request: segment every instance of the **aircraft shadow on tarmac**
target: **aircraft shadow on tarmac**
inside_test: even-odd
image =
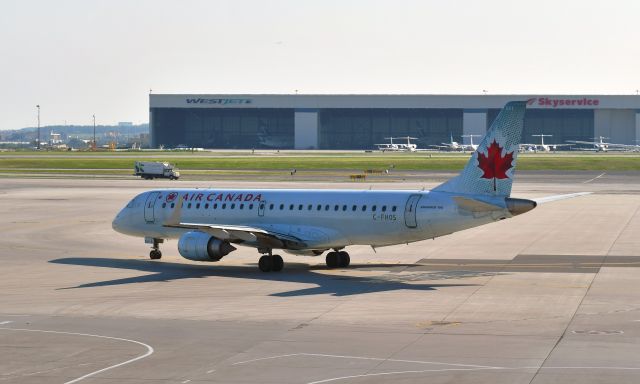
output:
[[[317,273],[313,270],[327,270],[327,267],[310,267],[306,264],[294,263],[287,263],[287,268],[279,273],[265,273],[257,271],[256,265],[236,266],[220,265],[216,266],[187,264],[130,259],[74,257],[51,260],[51,263],[60,264],[132,270],[149,273],[144,275],[82,284],[74,287],[58,288],[65,289],[87,288],[153,282],[166,282],[183,279],[214,277],[222,277],[299,283],[317,285],[314,287],[271,294],[271,296],[286,297],[327,294],[341,296],[399,290],[416,290],[425,291],[448,287],[474,286],[478,284],[449,284],[417,283],[426,280],[439,280],[479,276],[486,276],[487,272],[472,272],[464,274],[434,275],[427,273],[417,273],[401,274],[385,273],[379,276],[365,277]],[[395,268],[403,269],[415,266],[414,264],[368,264],[360,266],[352,264],[348,270],[385,268],[385,272]]]

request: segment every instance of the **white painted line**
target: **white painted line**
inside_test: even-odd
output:
[[[604,171],[603,173],[591,179],[584,181],[583,184],[589,183],[604,176],[606,174]]]
[[[31,329],[24,329],[0,327],[0,330],[20,331],[59,334],[83,336],[107,339],[128,342],[143,346],[148,350],[144,354],[128,360],[87,374],[80,377],[64,383],[65,384],[72,384],[101,373],[145,358],[154,353],[154,349],[149,345],[139,341],[129,339],[107,336],[91,334],[69,332],[55,331]]]
[[[192,380],[188,379],[186,380],[181,382],[181,384],[185,384],[190,382]]]
[[[0,322],[0,325],[4,325],[14,322],[12,321],[2,321],[4,322]]]
[[[354,359],[393,362],[452,366],[457,368],[397,371],[373,373],[330,378],[317,381],[309,382],[306,384],[319,384],[343,380],[366,377],[395,375],[406,374],[433,373],[442,372],[465,371],[498,370],[527,370],[550,369],[563,370],[580,369],[603,370],[636,370],[640,371],[640,367],[605,367],[599,366],[581,367],[575,366],[559,367],[539,367],[535,366],[515,367],[508,367],[477,365],[428,361],[393,359],[353,356],[307,353],[296,353],[294,354],[286,354],[248,360],[235,363],[231,365],[240,365],[259,361],[277,359],[298,356],[306,356],[331,358]]]
[[[285,357],[298,356],[303,354],[297,353],[294,354],[279,355],[268,357],[260,358],[244,361],[234,363],[231,365],[239,365],[247,363],[255,362],[265,360],[276,359]]]
[[[338,377],[316,381],[306,383],[309,384],[317,384],[363,377],[384,376],[405,374],[428,373],[432,373],[458,371],[470,371],[493,370],[526,370],[549,369],[567,370],[578,369],[585,370],[589,369],[594,370],[640,370],[640,367],[593,367],[595,366],[587,367],[572,366],[562,367],[540,367],[531,366],[527,367],[499,367],[477,368],[453,368],[443,369],[421,370],[396,371],[392,372],[386,372],[366,374]]]
[[[465,364],[449,363],[429,361],[418,361],[412,360],[392,359],[354,356],[337,355],[325,354],[303,353],[298,353],[294,354],[290,354],[267,357],[238,362],[231,365],[237,365],[260,361],[265,360],[276,359],[295,356],[306,356],[330,358],[353,359],[366,360],[381,361],[396,362],[420,364],[441,365],[476,368],[488,369],[490,368],[495,369],[499,367],[480,365]]]
[[[212,369],[208,371],[205,373],[210,374],[216,371],[215,369]]]
[[[366,377],[391,375],[424,373],[437,372],[466,371],[472,371],[492,369],[503,369],[501,368],[450,368],[446,369],[422,370],[387,372],[378,373],[355,375],[332,378],[323,380],[315,381],[306,383],[309,384],[318,384],[330,382],[335,381]]]

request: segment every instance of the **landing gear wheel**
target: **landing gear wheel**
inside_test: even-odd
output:
[[[339,253],[338,251],[339,258],[338,256],[339,262],[339,267],[344,268],[348,267],[350,263],[350,255],[345,251],[340,251]]]
[[[278,272],[282,270],[284,266],[284,262],[281,256],[279,255],[273,255],[272,258],[272,268],[271,270],[275,272]]]
[[[267,255],[265,255],[260,257],[259,262],[259,269],[263,272],[270,272],[273,268],[273,264],[272,257]]]
[[[337,268],[339,265],[339,254],[336,252],[329,252],[326,256],[326,264],[328,268]]]
[[[159,259],[163,256],[162,255],[161,251],[156,249],[152,249],[150,252],[150,256],[149,254],[150,259],[155,260]]]

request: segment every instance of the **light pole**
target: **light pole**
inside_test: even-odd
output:
[[[96,148],[96,127],[95,114],[93,114],[93,149],[95,152]]]
[[[36,105],[37,109],[37,150],[40,150],[40,105]]]

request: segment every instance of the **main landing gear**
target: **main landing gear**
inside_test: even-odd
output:
[[[150,259],[155,260],[162,258],[162,254],[159,248],[159,244],[163,242],[165,240],[161,239],[155,239],[154,237],[152,248],[149,255]]]
[[[271,250],[267,250],[268,254],[260,257],[258,265],[259,265],[259,269],[263,272],[268,272],[272,271],[274,272],[278,272],[282,270],[284,266],[284,261],[280,255],[273,255]]]
[[[328,268],[344,268],[349,266],[350,262],[350,258],[349,254],[345,251],[331,251],[326,256],[326,264]]]

